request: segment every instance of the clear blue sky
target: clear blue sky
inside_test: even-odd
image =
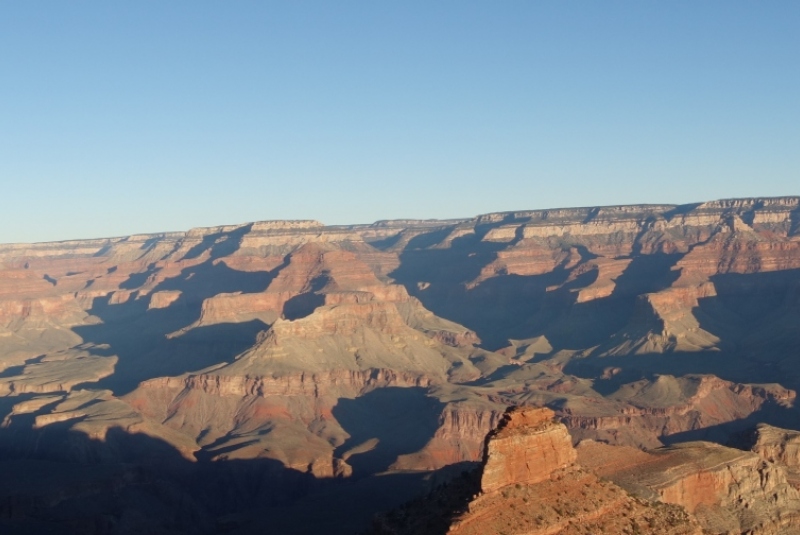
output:
[[[364,1],[360,2],[64,1],[0,2],[0,243],[123,235],[267,219],[315,218],[329,224],[362,223],[389,218],[447,218],[516,209],[634,203],[680,203],[728,197],[800,194],[800,1],[783,1]]]

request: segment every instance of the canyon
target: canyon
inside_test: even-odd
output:
[[[768,533],[792,534],[800,530],[800,492],[788,482],[786,464],[764,460],[759,453],[698,441],[647,451],[586,440],[574,448],[567,429],[548,408],[509,407],[495,430],[487,435],[481,466],[432,491],[428,496],[376,517],[369,535],[400,535],[416,533],[446,533],[452,535],[490,534],[529,535],[599,533],[697,534]]]
[[[526,465],[524,448],[505,451],[506,466],[478,483],[495,508],[504,488],[519,509],[533,486],[550,485],[551,491],[594,495],[593,523],[624,502],[638,524],[674,519],[674,533],[716,532],[789,533],[796,524],[800,416],[795,405],[800,376],[800,197],[721,200],[687,205],[641,205],[502,212],[455,220],[402,220],[330,227],[316,221],[267,221],[148,235],[0,246],[0,446],[4,478],[0,493],[0,531],[14,533],[356,533],[368,528],[374,515],[462,477],[486,460],[486,446],[528,439],[533,428],[550,444],[542,473],[530,473],[507,489],[503,470]],[[522,424],[505,424],[510,406],[547,407]],[[570,525],[538,511],[551,533],[572,533]],[[749,517],[736,507],[753,502]],[[769,488],[747,478],[769,479]]]

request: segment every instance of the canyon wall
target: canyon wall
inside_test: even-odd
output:
[[[499,422],[507,405],[546,405],[569,430],[572,443],[587,439],[648,449],[698,439],[724,443],[759,423],[799,430],[795,400],[800,381],[800,330],[800,197],[723,200],[686,205],[639,205],[502,212],[455,220],[383,221],[368,225],[326,226],[316,221],[266,221],[146,235],[37,244],[0,245],[0,441],[18,456],[57,456],[62,463],[97,458],[137,462],[140,448],[85,446],[83,438],[101,441],[121,430],[204,468],[220,462],[267,462],[299,479],[370,485],[384,474],[414,474],[482,460],[484,435]],[[792,463],[790,442],[781,450],[764,439],[757,450],[767,462]],[[74,437],[75,449],[42,446],[61,432]],[[296,499],[313,494],[316,483],[302,483]],[[549,445],[555,459],[569,450]]]

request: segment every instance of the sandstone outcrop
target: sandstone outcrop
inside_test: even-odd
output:
[[[479,469],[435,490],[428,497],[376,518],[371,534],[400,534],[410,533],[487,534],[661,533],[758,534],[789,534],[797,531],[800,520],[800,493],[789,485],[783,467],[766,461],[753,453],[704,442],[692,442],[647,452],[633,448],[583,441],[576,451],[565,437],[566,428],[554,420],[552,410],[531,408],[513,408],[506,412],[497,428],[487,436],[483,463]]]
[[[397,510],[376,517],[371,534],[452,534],[456,535],[543,534],[613,533],[701,534],[698,523],[680,507],[635,498],[613,483],[601,480],[575,463],[577,455],[565,427],[554,420],[554,412],[544,408],[518,408],[507,409],[496,429],[487,435],[483,461],[479,469],[439,488],[424,499],[412,502]]]
[[[485,493],[492,492],[509,485],[520,484],[534,484],[549,478],[552,472],[570,466],[576,459],[577,455],[572,445],[570,436],[565,426],[554,421],[555,414],[549,409],[518,410],[506,412],[495,431],[488,435],[485,449],[481,482],[481,490]]]
[[[761,423],[753,429],[734,439],[737,446],[752,451],[768,462],[782,466],[786,471],[789,483],[796,488],[800,489],[800,431],[784,429]]]
[[[696,517],[706,530],[712,533],[747,533],[758,534],[791,533],[800,529],[800,493],[788,484],[786,472],[781,466],[765,461],[756,454],[705,442],[689,442],[653,451],[648,453],[590,442],[579,445],[579,462],[603,475],[630,492],[640,496],[682,506]]]
[[[800,431],[782,429],[766,424],[759,424],[753,432],[751,437],[753,442],[750,446],[752,451],[756,453],[766,460],[775,463],[796,469],[800,468]]]

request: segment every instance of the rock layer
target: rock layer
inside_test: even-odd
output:
[[[687,205],[640,205],[504,212],[451,221],[382,221],[370,225],[326,226],[314,221],[266,221],[158,234],[41,244],[0,245],[0,410],[4,411],[0,442],[17,443],[14,455],[43,455],[41,434],[114,440],[115,429],[157,444],[204,469],[218,462],[267,462],[302,479],[366,481],[380,473],[398,474],[481,460],[484,436],[511,404],[546,405],[570,430],[574,441],[587,438],[651,449],[692,438],[725,441],[757,421],[800,429],[794,394],[800,385],[800,360],[793,357],[800,342],[800,198],[787,197],[727,200]],[[569,449],[547,432],[540,436],[556,465],[569,464]],[[790,440],[782,453],[764,437],[758,450],[764,457],[790,464]],[[127,463],[139,448],[105,448],[104,460]],[[76,439],[75,458],[84,463],[98,450]],[[500,471],[487,487],[515,488]],[[510,446],[502,454],[511,465],[525,465]],[[417,424],[395,407],[413,407],[421,413]],[[538,485],[553,481],[532,468],[527,476]],[[563,477],[584,481],[567,467]]]
[[[486,493],[514,484],[534,484],[549,478],[553,471],[569,466],[576,460],[576,453],[572,445],[570,436],[565,426],[554,421],[555,414],[550,409],[543,409],[509,411],[505,413],[497,429],[488,435],[485,449],[481,482],[481,490]]]
[[[791,533],[800,529],[800,493],[789,485],[784,467],[762,460],[757,454],[705,442],[689,442],[647,453],[590,442],[579,445],[579,461],[631,492],[640,496],[682,506],[696,516],[705,529],[712,533]]]
[[[554,420],[554,412],[544,408],[518,408],[508,409],[496,429],[487,435],[482,465],[471,475],[467,474],[435,491],[427,498],[410,503],[397,510],[377,517],[370,533],[376,535],[402,535],[416,533],[463,535],[528,535],[596,533],[648,533],[661,535],[702,534],[699,524],[680,507],[635,498],[613,483],[599,480],[595,475],[575,464],[577,454],[570,441],[565,427]]]

